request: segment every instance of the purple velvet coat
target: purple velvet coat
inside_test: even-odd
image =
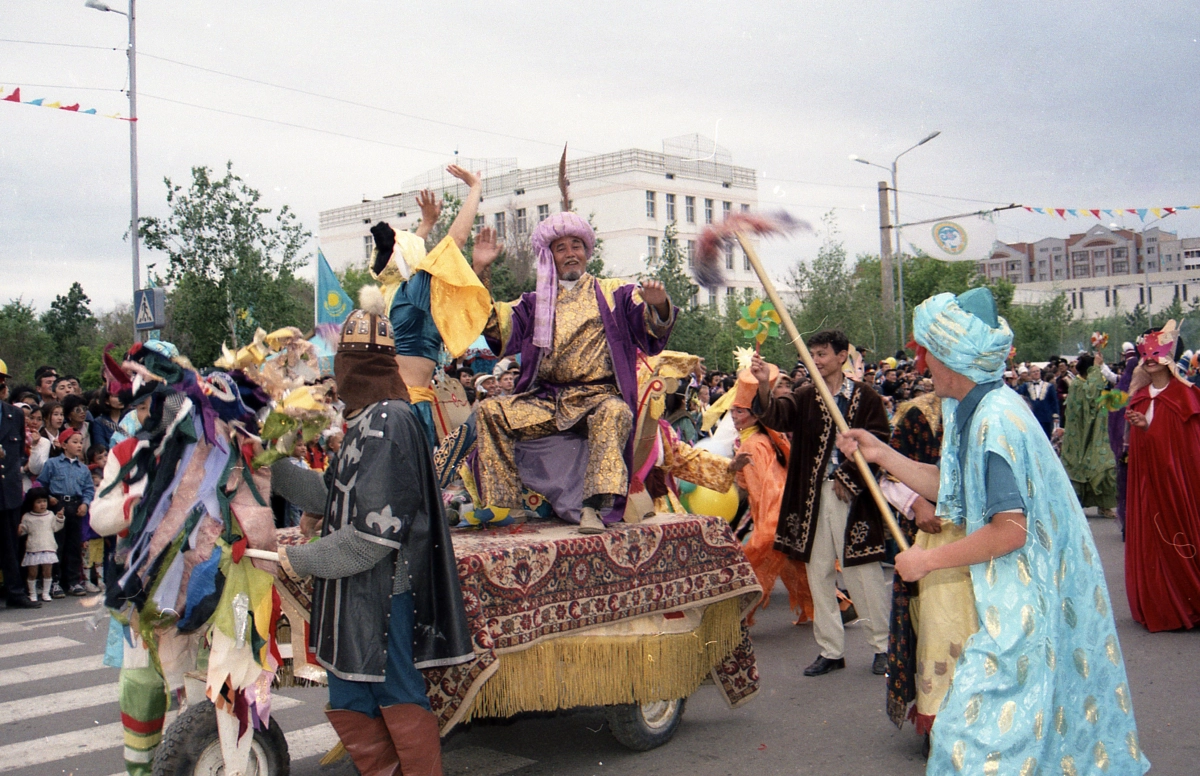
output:
[[[648,355],[657,355],[665,349],[677,315],[677,308],[672,304],[662,337],[654,336],[648,329],[646,316],[651,313],[639,296],[634,298],[639,286],[632,284],[620,284],[612,290],[613,303],[611,307],[603,291],[605,285],[611,288],[612,280],[596,278],[594,285],[603,326],[611,355],[617,387],[636,421],[637,382],[636,373],[637,354],[640,349]],[[516,395],[534,390],[542,351],[532,344],[537,296],[536,292],[528,292],[512,307],[511,330],[506,343],[488,335],[488,344],[500,357],[521,354],[521,370],[514,388]],[[632,468],[633,442],[632,433],[626,443],[624,457],[628,471]]]

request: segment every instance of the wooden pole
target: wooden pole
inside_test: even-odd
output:
[[[791,339],[811,377],[821,399],[833,418],[840,434],[846,432],[850,428],[821,376],[804,341],[787,311],[786,307],[774,287],[749,239],[739,231],[736,236],[767,294],[779,314],[785,331]],[[886,526],[902,550],[907,550],[910,546],[894,517],[890,507],[861,452],[856,450],[853,458],[882,516]]]

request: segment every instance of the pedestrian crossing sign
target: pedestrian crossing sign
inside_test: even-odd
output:
[[[147,331],[164,328],[165,324],[165,289],[159,288],[148,288],[136,291],[134,298],[135,330],[140,331]]]

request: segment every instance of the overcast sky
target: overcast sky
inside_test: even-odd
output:
[[[140,194],[142,215],[165,215],[164,177],[186,182],[191,165],[233,166],[273,206],[289,204],[315,236],[320,211],[397,191],[401,181],[449,161],[456,150],[465,157],[517,157],[522,168],[551,163],[566,140],[575,156],[631,148],[660,150],[662,138],[694,132],[717,138],[739,164],[758,169],[760,203],[781,206],[815,223],[832,208],[849,252],[878,251],[877,170],[847,160],[853,153],[887,166],[893,156],[936,129],[943,134],[900,160],[901,221],[953,214],[1000,202],[1049,207],[1116,208],[1199,204],[1200,4],[1109,2],[804,2],[400,3],[392,1],[138,0]],[[125,122],[0,102],[0,302],[20,295],[43,308],[77,279],[101,310],[130,298],[128,128]],[[82,0],[3,0],[3,39],[113,47],[113,51],[0,42],[0,85],[36,97],[126,114],[125,18],[85,8]],[[1012,242],[1087,230],[1096,220],[1047,218],[1018,211],[997,216],[999,239]],[[775,268],[815,255],[817,238],[800,238],[765,249]],[[199,67],[386,108],[389,114],[206,72]],[[1200,237],[1200,214],[1180,214],[1161,226]],[[143,265],[161,259],[143,249]],[[289,127],[231,113],[308,127]]]

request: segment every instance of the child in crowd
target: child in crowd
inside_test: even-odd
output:
[[[52,597],[62,597],[63,590],[76,597],[88,594],[82,580],[82,529],[95,494],[92,476],[83,460],[84,438],[79,430],[67,426],[58,438],[64,455],[52,458],[45,463],[38,480],[50,491],[50,506],[64,515],[64,529],[57,535],[59,556],[58,591],[52,590]]]
[[[49,493],[46,488],[36,487],[27,492],[24,502],[24,512],[17,533],[26,537],[26,551],[21,565],[28,568],[27,584],[30,601],[38,601],[37,583],[39,572],[43,583],[42,600],[51,601],[52,567],[58,562],[55,533],[63,528],[64,518],[61,512],[57,515],[49,511]]]
[[[86,592],[94,594],[105,591],[103,576],[106,540],[92,530],[89,519],[82,527],[83,539],[82,557],[83,573],[83,584]],[[87,452],[88,469],[91,475],[94,487],[98,493],[108,456],[108,449],[100,445],[93,445]]]

